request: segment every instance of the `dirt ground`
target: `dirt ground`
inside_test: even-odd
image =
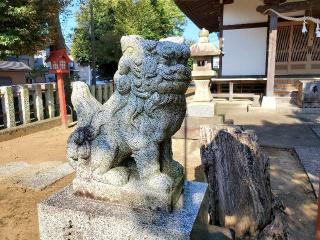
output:
[[[61,127],[56,127],[51,129],[35,133],[18,138],[2,142],[0,142],[0,165],[10,162],[17,161],[22,161],[30,163],[36,163],[48,161],[65,161],[65,154],[66,142],[68,137],[73,130],[72,128],[65,129]]]
[[[59,181],[42,191],[33,191],[22,188],[18,188],[3,184],[0,185],[0,240],[28,240],[39,239],[37,212],[37,203],[46,198],[58,190],[70,183],[74,177],[73,173]],[[33,164],[48,161],[65,161],[65,155],[66,141],[73,128],[65,129],[59,126],[51,129],[39,132],[22,137],[3,142],[0,142],[0,165],[10,162],[19,161],[24,161]]]
[[[21,188],[17,188],[4,185],[0,185],[0,240],[35,240],[39,239],[38,221],[37,214],[37,203],[38,203],[52,194],[71,183],[72,179],[74,178],[74,174],[71,174],[47,188],[42,191],[34,191]]]
[[[263,149],[270,159],[270,163],[271,187],[274,194],[282,201],[286,208],[285,211],[287,215],[287,221],[289,229],[289,240],[311,240],[315,239],[315,231],[317,212],[317,202],[306,174],[302,168],[299,161],[293,152],[274,148],[263,148]]]
[[[286,206],[286,212],[288,216],[288,221],[290,233],[290,239],[299,240],[310,240],[314,239],[315,223],[317,208],[316,200],[312,192],[305,173],[302,168],[297,158],[290,151],[272,148],[264,148],[264,151],[270,156],[271,162],[271,175],[272,189],[276,193]],[[58,190],[71,183],[74,173],[64,178],[42,191],[35,191],[4,185],[0,185],[0,240],[34,240],[39,239],[37,212],[37,203],[46,198]],[[20,138],[4,142],[0,142],[0,152],[1,150],[0,164],[16,161],[25,161],[29,163],[36,163],[46,161],[65,161],[65,143],[72,129],[63,129],[59,127],[46,131],[40,132]]]

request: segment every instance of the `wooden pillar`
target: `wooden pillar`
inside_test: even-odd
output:
[[[222,93],[222,88],[221,83],[217,83],[217,93]]]
[[[268,53],[268,61],[267,80],[266,95],[271,98],[274,94],[274,89],[275,69],[276,55],[277,37],[277,33],[278,19],[277,15],[276,15],[272,13],[269,18],[269,31],[268,36],[269,40]]]
[[[220,4],[220,8],[219,25],[219,48],[221,51],[219,58],[219,64],[218,77],[222,77],[222,71],[223,53],[222,53],[224,46],[223,29],[223,24],[224,8],[224,4]]]
[[[58,71],[57,76],[58,93],[59,99],[59,104],[60,114],[62,125],[62,126],[66,128],[68,127],[68,123],[67,108],[65,94],[64,84],[63,73]]]
[[[233,99],[233,94],[234,84],[231,80],[229,83],[229,101],[232,101]]]

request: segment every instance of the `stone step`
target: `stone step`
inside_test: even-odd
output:
[[[16,171],[8,171],[6,174],[0,175],[0,183],[9,184],[36,190],[41,190],[65,176],[69,174],[74,170],[65,165],[69,163],[63,163],[60,161],[50,161],[34,164],[30,164],[24,168],[17,169]]]
[[[46,169],[44,171],[40,171],[33,175],[29,178],[25,178],[18,184],[24,187],[29,189],[38,190],[42,190],[48,186],[54,183],[64,177],[74,172],[74,170],[70,165],[69,163],[64,163],[52,168]]]
[[[314,191],[315,194],[318,198],[319,190],[319,179],[320,163],[319,159],[320,153],[320,148],[319,146],[309,147],[300,146],[296,146],[294,149],[304,169],[308,176],[310,182]]]
[[[19,162],[11,162],[0,166],[0,179],[3,178],[7,177],[15,173],[16,172],[24,169],[30,167],[30,164],[22,161],[17,161]]]
[[[0,176],[0,182],[2,182],[4,181],[8,183],[13,183],[21,181],[21,178],[24,176],[30,176],[40,171],[54,167],[62,163],[61,161],[47,161],[49,162],[45,162],[34,164],[27,164],[29,165],[25,167],[20,169],[16,169],[15,171],[7,172],[7,174],[4,174]]]

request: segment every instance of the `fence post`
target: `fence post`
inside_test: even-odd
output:
[[[4,121],[5,127],[10,128],[16,126],[15,117],[14,101],[13,96],[13,91],[11,86],[6,86],[4,87],[0,87],[1,96],[2,108],[3,113],[4,117]]]
[[[56,83],[51,83],[53,84],[53,88],[54,94],[56,100],[55,107],[55,111],[56,110],[58,115],[60,115],[60,111],[59,107],[56,107],[57,106],[59,106],[59,98],[57,88]]]
[[[43,106],[42,94],[41,85],[39,84],[34,84],[32,85],[33,91],[33,97],[35,112],[36,112],[36,116],[38,121],[44,119]]]
[[[25,124],[30,123],[30,110],[29,95],[29,91],[27,86],[25,85],[18,85],[18,90],[17,88],[19,95],[18,94],[19,106],[19,111],[20,121],[22,121],[24,125]]]
[[[102,94],[103,92],[102,97],[103,103],[105,103],[108,99],[108,84],[103,84],[102,87]]]
[[[54,97],[54,93],[53,91],[54,87],[52,83],[47,83],[49,84],[44,84],[45,90],[45,105],[48,113],[48,117],[51,118],[55,117],[55,112]]]
[[[113,83],[109,83],[109,99],[113,93]]]
[[[89,86],[90,90],[90,91],[93,97],[97,96],[96,95],[96,86],[95,85],[91,85]]]
[[[96,85],[96,98],[101,104],[102,102],[102,86],[100,85]]]

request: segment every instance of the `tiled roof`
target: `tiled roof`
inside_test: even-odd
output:
[[[24,63],[23,62],[11,61],[0,61],[0,71],[29,71],[32,69]]]

